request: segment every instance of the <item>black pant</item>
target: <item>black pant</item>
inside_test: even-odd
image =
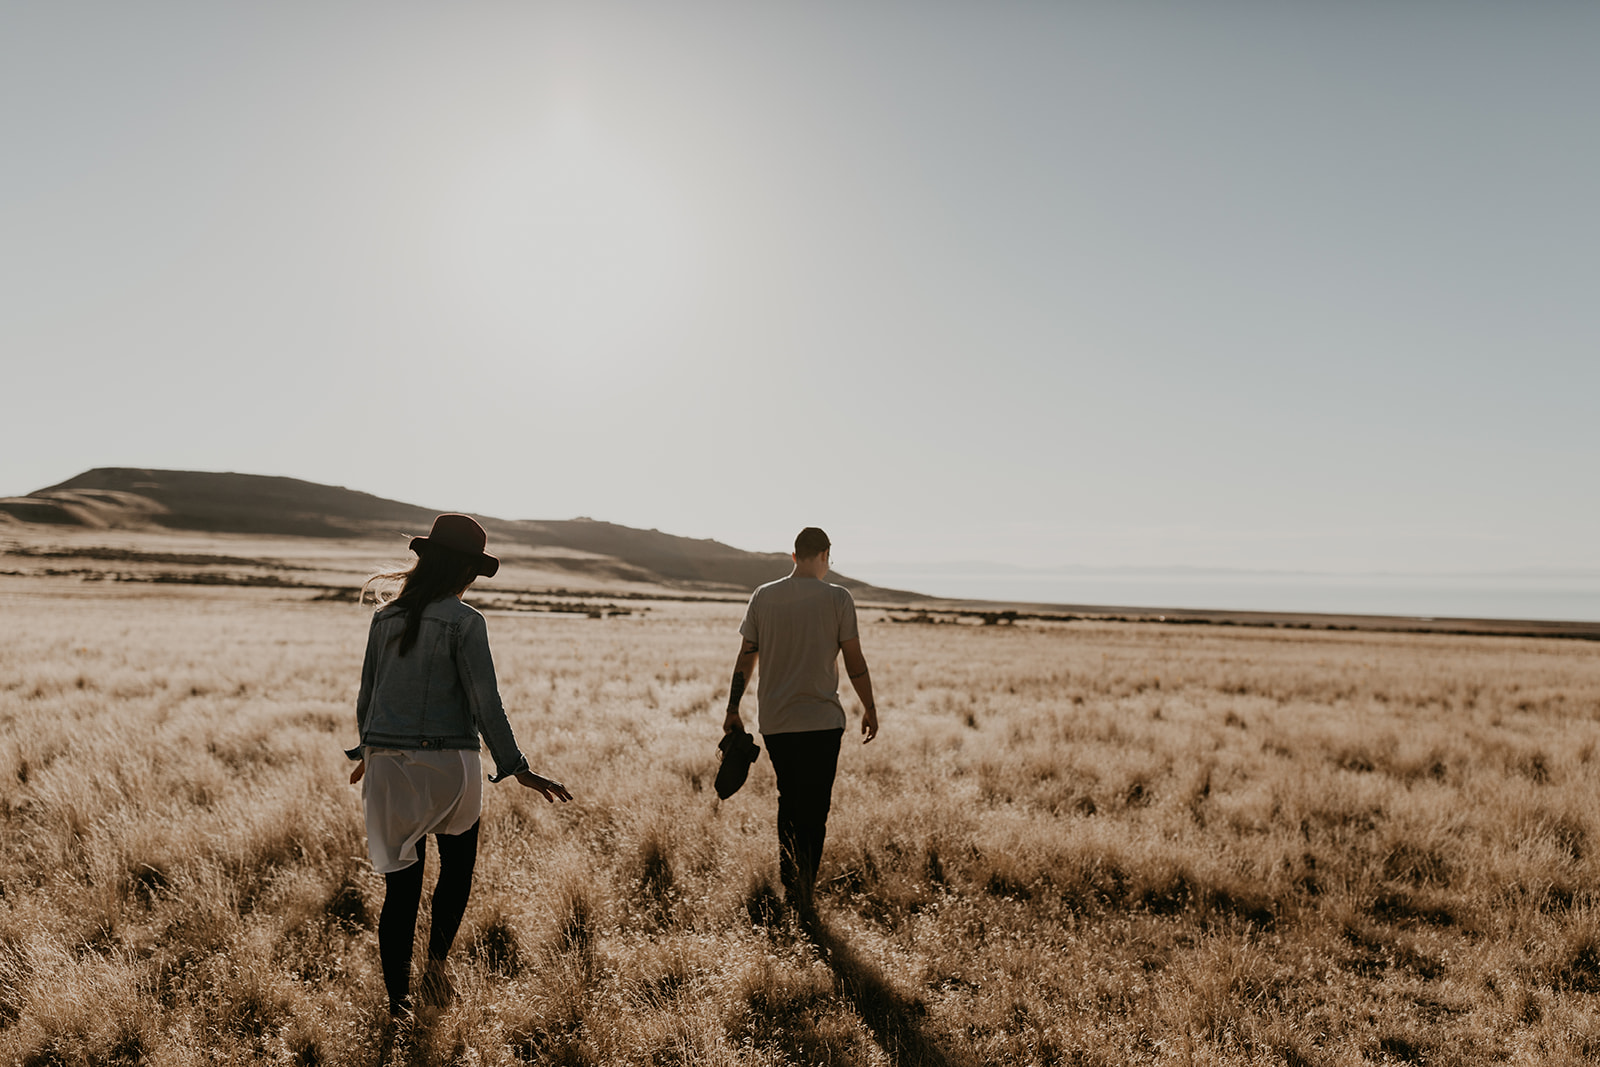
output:
[[[407,1001],[416,922],[422,892],[426,837],[417,842],[418,862],[402,870],[385,875],[386,891],[378,927],[380,956],[391,1012],[402,1010]],[[458,835],[438,834],[440,868],[432,900],[428,959],[443,961],[461,924],[469,898],[478,844],[479,822],[468,830]]]
[[[780,859],[780,876],[791,903],[809,907],[822,852],[843,730],[839,729],[763,735],[776,774],[779,796],[777,821]]]

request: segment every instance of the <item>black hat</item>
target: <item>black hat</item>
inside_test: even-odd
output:
[[[721,753],[721,762],[715,781],[715,790],[720,799],[727,799],[740,789],[747,779],[749,768],[758,757],[760,750],[749,733],[743,729],[726,733],[718,746]]]
[[[491,577],[498,571],[499,559],[485,552],[486,534],[481,525],[469,516],[450,513],[437,516],[427,537],[413,537],[409,548],[420,556],[432,548],[440,548],[477,558],[477,573],[483,577]]]

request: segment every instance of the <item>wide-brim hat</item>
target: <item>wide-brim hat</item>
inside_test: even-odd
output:
[[[438,548],[476,558],[477,575],[490,578],[498,571],[499,559],[485,552],[486,533],[479,523],[467,515],[450,513],[436,516],[428,536],[412,538],[409,548],[420,556]]]

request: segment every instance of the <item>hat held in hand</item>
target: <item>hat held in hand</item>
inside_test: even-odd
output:
[[[479,523],[467,515],[449,513],[438,515],[434,521],[429,535],[425,537],[414,537],[408,547],[420,556],[436,549],[444,549],[464,556],[477,558],[477,574],[483,577],[491,577],[498,571],[499,559],[485,552],[486,533]]]
[[[721,753],[721,762],[715,781],[715,790],[719,798],[726,800],[739,790],[746,781],[750,767],[758,757],[760,749],[754,742],[751,734],[742,730],[726,732],[718,746]]]

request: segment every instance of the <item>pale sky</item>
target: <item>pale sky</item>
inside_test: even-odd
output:
[[[0,494],[21,494],[101,465],[285,474],[427,505],[516,518],[590,517],[780,551],[803,524],[828,528],[840,570],[871,560],[1412,571],[1594,566],[1600,535],[1600,122],[1600,5],[1581,3],[1040,2],[904,3],[0,3]]]

